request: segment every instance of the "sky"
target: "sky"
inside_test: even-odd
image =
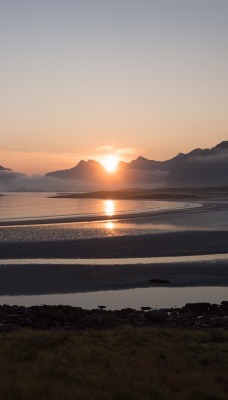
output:
[[[169,159],[180,152],[186,153],[197,147],[208,148],[228,138],[228,0],[0,0],[0,130],[1,134],[0,165],[28,174],[40,174],[60,169],[71,168],[81,160],[95,159],[100,160],[108,154],[114,154],[120,159],[129,161],[140,155],[150,159],[161,160]]]

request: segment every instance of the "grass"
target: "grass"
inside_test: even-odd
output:
[[[224,330],[202,331],[195,331],[147,328],[133,328],[126,326],[114,330],[77,332],[48,332],[25,330],[9,334],[0,334],[0,400],[7,400],[72,400],[204,400],[226,400],[227,387],[228,332]]]

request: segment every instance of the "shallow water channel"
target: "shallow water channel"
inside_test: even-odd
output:
[[[187,287],[181,288],[152,287],[148,288],[142,288],[110,291],[101,291],[81,293],[69,293],[63,294],[41,295],[19,296],[0,296],[0,304],[17,305],[29,306],[46,304],[49,305],[68,305],[91,309],[96,308],[100,305],[104,305],[108,309],[114,310],[129,307],[136,309],[139,309],[143,306],[149,306],[153,308],[161,308],[180,307],[189,302],[207,302],[219,304],[224,300],[228,300],[228,287]]]

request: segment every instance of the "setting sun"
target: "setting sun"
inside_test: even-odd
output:
[[[117,165],[119,161],[118,157],[114,155],[108,155],[102,159],[101,162],[102,164],[108,172],[113,172],[117,169]]]

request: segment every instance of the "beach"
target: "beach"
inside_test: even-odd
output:
[[[0,259],[15,258],[97,258],[120,258],[149,257],[178,256],[208,254],[218,254],[227,253],[228,243],[228,231],[200,231],[193,231],[169,232],[143,235],[115,236],[75,240],[25,241],[10,243],[11,242],[0,243]]]
[[[111,290],[164,286],[169,287],[206,286],[228,286],[227,263],[221,261],[206,263],[182,263],[166,265],[167,264],[113,266],[95,265],[19,265],[0,265],[0,295],[32,295],[62,293],[76,293]],[[163,280],[168,282],[163,283]]]
[[[228,286],[228,271],[227,260],[213,261],[195,262],[162,263],[156,264],[156,257],[213,254],[222,254],[227,252],[228,232],[186,232],[166,233],[153,235],[121,237],[112,237],[96,239],[87,239],[75,241],[61,241],[18,243],[6,243],[0,245],[0,251],[1,259],[21,259],[21,265],[9,265],[0,265],[0,295],[7,295],[67,293],[147,287],[153,286],[152,279],[167,280],[169,287],[204,286]],[[128,265],[108,265],[108,258],[115,258],[118,264],[118,258],[128,258],[155,257],[154,264],[142,264],[130,265],[128,259]],[[107,265],[67,265],[67,259],[89,259],[107,259]],[[35,259],[46,259],[45,264],[37,265]],[[23,260],[32,259],[31,265],[23,265]],[[49,259],[56,259],[56,265],[47,264]],[[155,286],[163,286],[164,284],[158,281]],[[61,259],[65,261],[65,265],[61,265]]]
[[[169,257],[199,255],[226,254],[228,249],[228,237],[227,220],[228,210],[227,201],[223,197],[222,201],[212,201],[193,207],[168,210],[159,210],[154,212],[117,215],[110,217],[94,216],[96,227],[93,234],[94,224],[87,220],[87,216],[82,217],[76,222],[71,218],[51,219],[33,221],[29,220],[13,221],[7,223],[12,225],[6,227],[6,221],[2,222],[1,232],[3,239],[0,244],[0,295],[28,295],[62,293],[79,293],[93,291],[126,289],[156,286],[180,287],[195,286],[228,286],[227,260],[213,260],[213,255],[210,261],[178,262],[156,264],[156,257]],[[131,259],[138,258],[139,262],[135,265],[131,265],[129,259],[126,265],[107,265],[110,258],[116,259],[125,258]],[[97,265],[71,265],[67,265],[67,259],[90,259],[98,261]],[[134,227],[131,235],[115,228],[116,223],[123,224],[125,220]],[[9,259],[21,260],[19,265],[4,265],[4,260]],[[141,264],[139,260],[148,257],[155,257],[154,263]],[[108,223],[112,221],[111,229],[101,230],[101,224]],[[47,259],[42,265],[37,265],[34,259]],[[136,227],[144,227],[142,234],[138,234]],[[32,263],[25,265],[22,260],[33,259]],[[56,264],[49,265],[48,259],[56,259]],[[160,231],[155,232],[152,226],[160,226]],[[78,239],[77,232],[81,230],[82,238]],[[104,260],[104,265],[99,265],[99,259]],[[53,199],[61,203],[63,199]],[[171,231],[167,230],[166,226],[171,226]],[[61,259],[65,261],[65,265],[61,264]],[[151,282],[155,278],[156,283]]]

